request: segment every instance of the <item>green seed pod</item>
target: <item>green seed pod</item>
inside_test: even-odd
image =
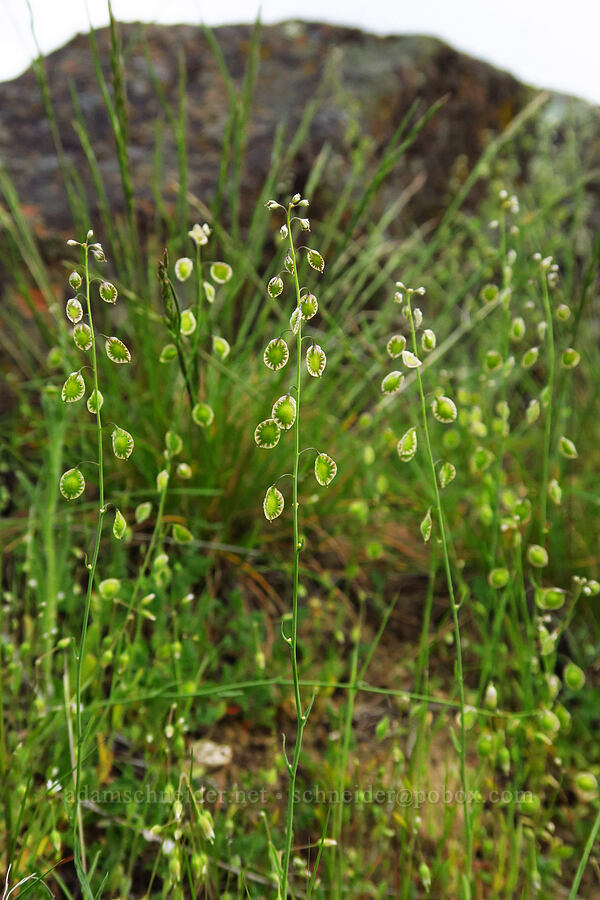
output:
[[[85,480],[81,472],[78,468],[73,468],[66,471],[60,478],[59,487],[61,494],[68,500],[73,500],[78,498],[83,492],[85,488]]]
[[[497,710],[497,703],[498,699],[497,690],[494,684],[490,682],[487,687],[485,692],[484,701],[486,708],[492,711]]]
[[[422,862],[419,867],[419,876],[423,885],[424,890],[428,893],[430,892],[432,881],[431,874],[431,870],[425,862]]]
[[[62,388],[61,395],[64,402],[69,403],[76,402],[84,396],[85,392],[85,383],[83,377],[80,372],[72,372],[67,378]]]
[[[188,235],[194,242],[197,247],[205,246],[208,242],[211,231],[210,227],[206,223],[202,226],[197,222],[188,233]]]
[[[436,348],[437,340],[436,336],[433,330],[429,329],[425,329],[422,335],[421,340],[422,347],[423,351],[427,353],[432,352]]]
[[[521,812],[525,815],[534,815],[539,811],[541,804],[539,796],[531,792],[525,792],[525,796],[519,800],[519,807]]]
[[[491,350],[487,352],[484,361],[484,367],[486,371],[491,372],[496,371],[501,368],[503,361],[502,355],[497,350]]]
[[[443,395],[435,398],[431,406],[434,417],[439,421],[445,424],[448,424],[457,419],[457,409],[452,399]]]
[[[536,604],[540,609],[547,610],[556,610],[562,608],[565,602],[566,594],[564,590],[554,587],[547,588],[537,588],[535,594],[535,600]]]
[[[167,554],[163,553],[157,555],[152,563],[152,567],[155,572],[158,573],[165,571],[167,569],[169,562],[169,558]]]
[[[203,281],[203,285],[204,293],[208,303],[213,304],[216,294],[214,286],[209,282]]]
[[[574,785],[576,792],[581,800],[585,802],[592,802],[598,795],[598,783],[596,778],[591,772],[579,772],[574,779]]]
[[[269,418],[260,423],[255,429],[254,436],[255,441],[258,446],[264,449],[271,449],[275,447],[279,441],[280,437],[280,428],[274,418]]]
[[[271,415],[281,430],[288,430],[293,426],[296,419],[296,403],[295,399],[290,393],[281,397],[273,404]]]
[[[295,336],[298,332],[299,326],[302,319],[302,314],[300,308],[296,307],[290,318],[290,326]]]
[[[284,266],[287,271],[293,276],[295,272],[295,267],[294,260],[291,254],[289,252],[284,259]]]
[[[446,461],[441,465],[438,475],[440,485],[443,490],[456,476],[456,467],[451,463]]]
[[[129,459],[134,448],[134,440],[131,434],[125,430],[115,425],[111,436],[113,451],[115,456],[120,459]]]
[[[214,420],[214,410],[206,403],[200,402],[194,406],[192,410],[192,418],[195,423],[201,427],[205,428],[210,426]]]
[[[189,543],[193,541],[193,536],[191,532],[184,526],[176,522],[173,526],[173,537],[176,543],[181,544],[185,544]]]
[[[493,284],[487,284],[480,290],[480,297],[483,301],[487,303],[491,302],[497,298],[499,292],[497,286]]]
[[[565,685],[572,690],[580,690],[584,687],[586,679],[584,671],[574,663],[570,661],[565,668],[563,674]]]
[[[578,453],[575,444],[571,440],[564,436],[561,436],[559,440],[559,451],[565,458],[573,459],[578,457]]]
[[[268,283],[267,288],[269,295],[273,300],[280,296],[283,291],[284,287],[284,282],[280,276],[274,276]]]
[[[85,351],[89,350],[92,346],[92,333],[90,328],[86,323],[82,323],[75,326],[73,330],[73,339],[75,344],[80,350]]]
[[[230,352],[230,346],[228,342],[225,338],[219,336],[213,335],[212,342],[213,352],[223,361],[226,359]]]
[[[100,582],[99,589],[100,596],[105,600],[113,600],[117,597],[121,584],[120,580],[116,578],[108,578]]]
[[[407,430],[397,443],[397,451],[402,461],[407,462],[413,459],[417,451],[417,438],[416,425]]]
[[[169,477],[169,472],[163,468],[157,475],[156,480],[156,484],[158,493],[165,491],[168,485]]]
[[[417,368],[423,364],[421,362],[415,354],[408,350],[404,349],[401,354],[403,365],[410,369]]]
[[[100,284],[99,293],[101,298],[104,302],[112,304],[116,303],[117,298],[118,294],[116,287],[110,282],[105,281]]]
[[[561,358],[561,363],[562,367],[568,369],[572,369],[576,367],[580,361],[580,355],[574,348],[568,348],[563,351]]]
[[[74,291],[78,291],[82,285],[82,278],[80,274],[76,271],[72,271],[69,276],[68,280],[69,284]]]
[[[165,445],[170,455],[177,455],[183,450],[183,442],[180,436],[175,432],[171,431],[167,431],[165,435]]]
[[[178,464],[176,471],[178,477],[188,480],[192,477],[192,470],[189,464],[183,462]]]
[[[278,517],[282,512],[284,508],[284,498],[281,492],[273,485],[267,489],[263,503],[263,509],[266,520],[271,521]]]
[[[493,735],[488,732],[483,732],[477,740],[477,752],[480,758],[487,758],[492,754],[494,747]]]
[[[548,563],[548,554],[544,547],[536,544],[528,546],[527,553],[527,559],[532,566],[540,568],[545,567]]]
[[[325,270],[324,269],[325,263],[323,258],[319,252],[313,249],[308,249],[307,254],[308,261],[310,266],[321,273]]]
[[[566,322],[570,318],[571,312],[570,308],[565,304],[560,304],[556,309],[555,315],[558,321],[562,322]]]
[[[181,312],[180,327],[180,333],[185,336],[189,336],[193,334],[197,326],[196,318],[193,311],[190,309],[186,309]]]
[[[534,398],[529,403],[526,412],[526,420],[528,424],[533,424],[539,417],[541,409],[540,404],[538,400]]]
[[[277,338],[270,341],[265,349],[263,357],[266,366],[273,371],[277,371],[285,366],[289,358],[289,350],[287,345],[282,338]]]
[[[88,411],[92,414],[97,414],[102,407],[103,403],[103,396],[101,392],[94,389],[91,393],[87,400],[86,404]]]
[[[501,746],[498,752],[498,763],[504,775],[508,776],[510,772],[511,764],[510,752],[506,746]]]
[[[230,265],[221,261],[213,263],[210,267],[210,276],[215,283],[224,284],[230,280],[233,274],[233,271]]]
[[[432,526],[431,507],[429,507],[425,516],[420,524],[420,530],[423,540],[427,543],[430,539],[432,530]]]
[[[116,508],[112,531],[114,536],[118,540],[122,540],[125,534],[126,529],[127,525],[125,518],[118,508]]]
[[[477,721],[477,711],[474,707],[466,705],[464,711],[464,720],[465,730],[468,731],[473,728]],[[461,719],[461,714],[459,711],[456,716],[456,722],[460,727]]]
[[[395,334],[389,340],[386,347],[388,355],[392,358],[399,358],[406,346],[406,339],[403,335]]]
[[[303,319],[307,321],[313,318],[318,311],[318,301],[314,294],[309,293],[300,300],[299,308]]]
[[[494,455],[486,447],[478,446],[470,459],[470,466],[472,471],[480,473],[488,469],[494,460]]]
[[[510,338],[513,342],[518,343],[524,338],[526,331],[526,327],[524,319],[520,317],[512,319],[510,327]]]
[[[548,484],[548,494],[553,503],[557,506],[561,504],[562,498],[562,490],[557,480],[553,478]]]
[[[403,385],[405,379],[403,374],[399,371],[393,371],[384,377],[381,383],[381,389],[383,393],[390,395],[400,391]]]
[[[418,329],[421,325],[423,321],[423,314],[421,309],[416,306],[413,310],[413,321],[416,329]]]
[[[326,364],[326,355],[320,346],[316,344],[312,344],[308,349],[306,355],[306,364],[308,373],[314,377],[321,377],[324,371]]]
[[[175,344],[170,343],[164,346],[163,347],[160,353],[159,360],[160,363],[167,363],[177,358],[177,348]]]
[[[315,460],[314,471],[317,482],[322,486],[328,486],[334,478],[337,472],[337,465],[331,457],[324,453],[319,453]]]
[[[152,508],[152,504],[148,501],[139,504],[136,508],[135,513],[135,517],[136,523],[141,524],[147,520],[151,514]]]
[[[538,717],[538,726],[543,733],[552,736],[556,735],[560,730],[560,721],[554,712],[548,709],[541,711]]]
[[[488,573],[488,582],[491,587],[497,589],[501,589],[507,585],[510,577],[508,569],[504,568],[495,568]]]
[[[176,260],[174,269],[176,278],[181,282],[186,281],[192,273],[194,265],[192,259],[185,257]]]
[[[67,317],[73,324],[80,322],[83,316],[83,309],[80,301],[76,298],[72,298],[67,301],[65,309]]]
[[[521,359],[521,366],[526,369],[531,368],[537,361],[539,355],[539,351],[538,347],[533,347],[528,350],[524,354]]]
[[[108,358],[115,363],[120,364],[126,364],[132,361],[130,352],[124,343],[116,337],[112,336],[106,339],[105,348]]]

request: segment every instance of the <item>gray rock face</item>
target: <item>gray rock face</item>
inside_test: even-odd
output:
[[[415,100],[421,113],[443,96],[447,100],[388,179],[382,202],[398,194],[420,172],[427,180],[411,206],[411,215],[418,220],[437,212],[446,192],[450,170],[461,153],[471,163],[481,154],[488,133],[501,131],[535,93],[507,74],[457,52],[436,39],[420,37],[377,37],[355,30],[319,24],[289,23],[262,29],[258,66],[247,130],[242,186],[243,216],[250,213],[269,168],[276,128],[284,122],[288,136],[294,134],[308,103],[317,98],[316,109],[305,140],[288,167],[286,187],[300,189],[324,144],[332,149],[316,202],[329,203],[337,195],[360,141],[370,141],[371,165],[376,165],[387,144]],[[189,190],[208,205],[214,198],[229,110],[227,86],[203,30],[197,27],[120,25],[130,125],[129,144],[134,189],[142,221],[153,216],[152,182],[157,119],[164,121],[162,190],[168,203],[173,202],[178,161],[175,140],[152,81],[145,45],[171,110],[177,115],[178,58],[184,53],[187,82]],[[40,235],[70,232],[72,224],[51,132],[32,69],[19,78],[0,85],[0,154]],[[82,147],[75,131],[72,92],[76,95],[98,162],[111,208],[117,215],[123,208],[123,197],[113,135],[94,69],[88,36],[79,36],[47,58],[46,65],[57,125],[66,157],[83,181],[94,212],[94,192]],[[252,41],[252,26],[219,27],[214,32],[235,85],[241,90]],[[97,33],[102,68],[110,84],[110,32],[107,28]]]

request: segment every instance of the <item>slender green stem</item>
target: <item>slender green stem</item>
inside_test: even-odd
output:
[[[600,809],[599,809],[585,846],[583,854],[580,860],[573,884],[569,893],[568,900],[576,900],[579,887],[593,846],[600,830]]]
[[[547,527],[546,519],[547,513],[547,505],[548,483],[552,421],[552,407],[555,377],[555,355],[553,322],[548,289],[547,274],[546,270],[542,268],[542,292],[547,332],[546,336],[548,351],[547,357],[548,365],[547,401],[545,411],[545,422],[540,505],[540,544],[544,546]]]
[[[299,470],[300,444],[301,380],[301,357],[302,321],[300,317],[297,333],[296,356],[296,417],[294,427],[295,442],[293,476],[293,530],[294,552],[292,624],[292,632],[288,642],[290,651],[297,721],[295,746],[292,763],[288,763],[289,785],[287,812],[285,846],[283,860],[282,893],[283,900],[287,897],[287,883],[293,836],[294,804],[295,784],[300,755],[303,732],[308,716],[303,714],[298,671],[297,650],[298,598],[299,574],[299,558],[301,550],[299,530],[298,476]],[[290,217],[290,206],[287,207],[287,222],[290,252],[293,263],[293,274],[296,292],[297,304],[300,305],[300,287],[298,279],[296,256],[294,247]]]
[[[74,843],[79,838],[81,860],[84,872],[86,868],[85,857],[85,839],[83,829],[79,794],[81,779],[81,761],[83,750],[83,739],[81,713],[81,686],[82,666],[85,650],[85,643],[88,626],[92,592],[100,546],[103,520],[106,511],[104,499],[104,470],[101,413],[98,401],[96,407],[99,477],[99,504],[95,543],[91,563],[88,563],[88,581],[80,641],[77,649],[76,662],[76,747],[75,795],[72,825]],[[97,402],[99,396],[96,345],[92,314],[90,295],[89,252],[87,243],[83,245],[87,312],[92,341],[92,365],[95,396]]]
[[[469,885],[471,881],[472,861],[472,831],[471,816],[467,786],[466,757],[465,699],[461,643],[458,610],[455,598],[446,531],[428,425],[426,401],[419,367],[416,367],[416,376],[420,398],[423,429],[439,526],[443,553],[444,564],[453,622],[456,651],[456,678],[459,694],[460,724],[460,772],[463,797],[463,806],[466,852],[466,875]],[[407,302],[414,355],[418,357],[418,349],[410,296],[407,292]]]

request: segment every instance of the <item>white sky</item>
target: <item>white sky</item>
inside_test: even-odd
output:
[[[423,33],[438,36],[458,48],[508,70],[525,82],[574,94],[600,105],[600,0],[366,0],[235,0],[112,0],[116,19],[168,23],[205,23],[213,25],[254,21],[260,6],[262,22],[269,23],[296,18],[353,26],[379,34]],[[95,27],[107,24],[107,2],[102,0],[30,0],[38,40],[44,53],[56,49],[78,31],[86,31],[89,19]],[[0,0],[0,80],[16,77],[28,66],[34,52],[29,23],[27,0]]]

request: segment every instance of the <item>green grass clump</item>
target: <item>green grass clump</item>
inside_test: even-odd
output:
[[[3,286],[2,340],[9,408],[2,426],[0,666],[0,834],[9,891],[92,897],[517,897],[596,896],[600,762],[597,738],[599,629],[597,444],[598,305],[595,291],[600,250],[590,197],[598,173],[580,163],[578,123],[563,121],[559,141],[540,96],[493,140],[470,172],[459,159],[440,218],[397,233],[396,219],[411,209],[386,193],[386,178],[438,110],[412,110],[378,158],[361,142],[334,204],[306,219],[307,198],[319,197],[329,152],[325,147],[301,186],[293,174],[319,100],[306,107],[295,135],[278,130],[267,179],[252,210],[244,196],[244,152],[261,39],[256,28],[242,85],[231,77],[214,34],[207,32],[230,102],[216,195],[203,204],[189,193],[184,59],[180,63],[177,110],[169,109],[157,78],[155,88],[178,149],[179,180],[174,215],[163,195],[160,152],[155,158],[154,227],[142,241],[131,170],[126,81],[117,25],[112,21],[109,77],[92,35],[92,52],[111,125],[124,195],[123,216],[112,215],[82,111],[74,95],[74,126],[90,170],[107,255],[90,234],[49,267],[5,168],[0,168]],[[90,228],[88,200],[55,135],[76,235]],[[47,115],[52,122],[52,98],[40,59],[36,65]],[[476,184],[482,198],[476,210],[465,204]],[[535,148],[526,182],[519,161]]]

